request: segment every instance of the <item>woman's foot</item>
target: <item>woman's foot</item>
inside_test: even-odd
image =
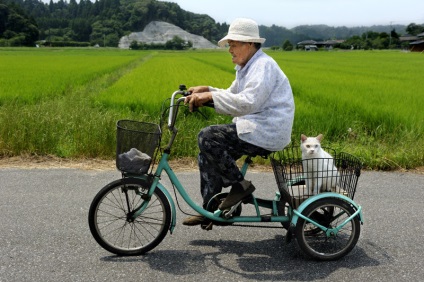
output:
[[[219,206],[218,209],[223,210],[231,208],[231,207],[250,195],[255,191],[255,187],[250,182],[246,190],[243,187],[240,183],[238,183],[233,185],[228,195],[224,200]]]
[[[183,225],[192,226],[199,225],[206,222],[206,218],[203,216],[199,215],[195,215],[187,218],[183,221]]]

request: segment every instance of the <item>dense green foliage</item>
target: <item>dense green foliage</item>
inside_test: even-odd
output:
[[[192,48],[193,45],[191,41],[186,42],[186,41],[181,38],[177,36],[174,36],[172,40],[168,40],[167,42],[163,44],[157,43],[150,43],[152,44],[146,43],[142,43],[144,42],[138,43],[137,41],[133,40],[129,46],[130,50],[184,50]]]
[[[120,38],[132,32],[142,31],[147,24],[154,20],[164,21],[176,25],[188,32],[202,36],[215,43],[228,32],[228,23],[218,23],[208,15],[200,15],[183,10],[175,3],[152,0],[79,0],[61,0],[44,4],[41,0],[0,0],[0,46],[34,46],[36,40],[43,41],[43,44],[50,46],[76,46],[97,45],[102,46],[117,47]],[[304,25],[289,29],[275,25],[269,26],[260,25],[260,35],[266,38],[265,47],[280,46],[286,41],[293,45],[301,41],[310,39],[320,41],[331,39],[345,39],[352,38],[354,42],[344,46],[349,49],[351,45],[362,46],[378,46],[373,48],[390,48],[399,47],[396,41],[386,43],[384,38],[363,44],[357,42],[360,36],[370,31],[380,34],[394,32],[402,35],[405,31],[404,25],[361,27],[332,27],[324,25]],[[412,24],[408,26],[407,32],[413,34],[418,32],[422,26]],[[9,13],[18,16],[11,17]],[[18,6],[21,11],[17,12]]]
[[[367,50],[374,49],[394,49],[403,47],[404,48],[408,48],[410,42],[401,42],[398,35],[394,29],[389,34],[385,32],[378,33],[378,32],[369,31],[361,35],[363,36],[353,36],[348,39],[340,45],[340,48],[345,49],[350,49],[350,48]]]
[[[116,47],[121,37],[135,31],[142,31],[147,24],[154,20],[161,20],[174,24],[191,33],[201,35],[210,40],[215,41],[226,33],[229,25],[216,23],[210,16],[191,13],[183,10],[175,3],[150,0],[97,0],[93,2],[89,0],[82,0],[78,2],[74,0],[67,1],[61,0],[55,2],[51,1],[47,4],[39,0],[0,0],[3,5],[18,5],[36,20],[40,34],[39,39],[49,42],[59,41],[64,42],[88,42],[93,45]]]
[[[406,28],[406,32],[411,35],[417,35],[424,32],[424,25],[418,25],[414,23],[410,23]]]
[[[11,156],[23,154],[52,155],[77,158],[86,157],[113,158],[115,150],[115,124],[118,119],[133,119],[159,123],[161,105],[180,84],[193,85],[211,85],[223,88],[228,87],[234,78],[234,67],[227,52],[219,51],[142,51],[95,49],[44,49],[0,49],[0,83],[3,87],[0,96],[0,156]],[[368,51],[342,52],[291,52],[267,51],[278,62],[289,78],[294,92],[296,107],[295,123],[292,138],[296,143],[301,133],[312,135],[325,134],[324,144],[359,156],[369,168],[389,169],[400,168],[411,168],[424,165],[422,150],[424,146],[424,95],[416,85],[420,85],[422,78],[421,69],[424,59],[420,53]],[[209,124],[229,122],[231,117],[214,114],[212,109],[203,109],[209,119],[204,119],[200,114],[191,114],[185,110],[181,111],[178,125],[179,133],[173,152],[174,157],[195,157],[197,153],[196,135],[201,128]]]
[[[35,41],[38,40],[39,35],[39,31],[36,24],[34,20],[27,15],[18,5],[12,3],[8,5],[2,0],[0,0],[0,46],[33,46]]]

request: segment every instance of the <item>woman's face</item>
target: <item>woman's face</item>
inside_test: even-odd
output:
[[[229,40],[228,42],[229,46],[229,51],[232,56],[232,62],[242,67],[244,67],[251,57],[255,54],[256,50],[253,43],[251,43],[236,41]]]

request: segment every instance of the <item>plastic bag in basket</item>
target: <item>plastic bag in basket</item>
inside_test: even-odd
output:
[[[122,171],[128,172],[132,173],[143,174],[147,172],[150,166],[151,160],[152,160],[150,156],[140,151],[135,148],[131,148],[130,151],[120,154],[119,153],[118,160],[118,168]]]

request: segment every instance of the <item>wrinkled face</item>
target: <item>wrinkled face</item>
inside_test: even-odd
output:
[[[229,40],[228,42],[229,46],[229,52],[232,56],[232,62],[242,67],[244,67],[246,64],[255,53],[256,49],[253,43],[251,43],[236,41]]]

